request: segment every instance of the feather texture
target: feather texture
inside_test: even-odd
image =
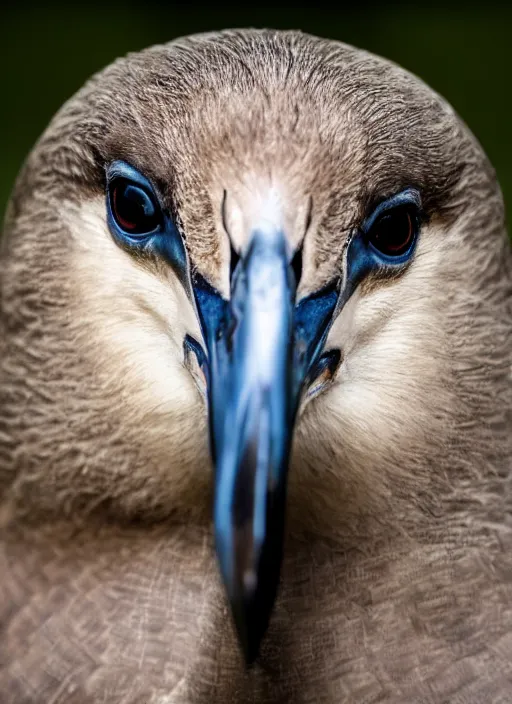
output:
[[[393,64],[346,45],[294,32],[239,30],[186,38],[121,59],[93,78],[59,112],[26,161],[13,192],[0,249],[0,687],[2,704],[149,704],[237,702],[385,702],[396,704],[499,704],[512,700],[512,258],[505,230],[502,198],[493,170],[475,139],[449,106],[418,79]],[[225,286],[229,252],[222,221],[223,194],[233,228],[268,186],[278,192],[290,237],[297,241],[311,202],[311,221],[304,249],[302,292],[315,290],[338,271],[348,235],[374,203],[411,184],[421,192],[426,219],[413,263],[400,277],[364,281],[334,324],[329,342],[341,348],[344,356],[334,385],[301,409],[290,472],[287,546],[281,590],[260,659],[252,672],[244,672],[219,582],[210,537],[211,478],[205,404],[183,362],[183,335],[198,334],[194,313],[172,272],[156,259],[135,260],[110,239],[104,213],[104,167],[112,159],[126,159],[155,182],[184,235],[192,265],[221,288]]]

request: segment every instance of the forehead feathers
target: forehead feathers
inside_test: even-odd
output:
[[[206,266],[205,273],[215,278],[219,260],[222,194],[236,194],[238,189],[255,192],[258,181],[284,189],[284,201],[297,210],[311,198],[315,235],[314,259],[318,268],[331,259],[347,232],[374,203],[411,184],[421,189],[426,209],[453,216],[453,205],[448,202],[450,187],[458,181],[462,169],[461,150],[469,142],[450,109],[424,85],[394,65],[350,47],[295,32],[250,31],[197,36],[128,56],[118,61],[90,81],[78,95],[64,107],[48,130],[32,159],[31,186],[52,189],[57,197],[76,198],[103,192],[105,164],[115,159],[125,159],[155,182],[178,221],[194,262]]]

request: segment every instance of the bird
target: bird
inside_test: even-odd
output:
[[[0,248],[0,695],[3,704],[111,704],[351,702],[487,704],[512,700],[512,260],[501,190],[484,150],[451,106],[422,81],[392,62],[350,45],[294,30],[235,29],[189,36],[122,57],[94,76],[60,109],[25,161],[8,205]]]

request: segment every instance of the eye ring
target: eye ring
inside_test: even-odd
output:
[[[162,214],[160,206],[156,197],[149,187],[129,178],[116,174],[108,183],[108,195],[110,211],[116,226],[122,234],[135,237],[147,236],[155,232],[162,226]]]
[[[401,264],[408,260],[414,251],[423,217],[422,213],[420,192],[413,188],[408,188],[380,203],[362,225],[361,232],[365,244],[374,258],[384,264]]]
[[[410,250],[416,238],[418,227],[418,216],[411,207],[402,205],[385,212],[374,221],[366,233],[366,239],[374,249],[384,256],[392,258],[403,256]]]

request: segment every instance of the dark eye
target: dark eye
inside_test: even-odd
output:
[[[109,192],[111,211],[117,225],[121,230],[130,235],[141,235],[153,233],[161,225],[161,213],[160,208],[153,195],[140,186],[124,178],[117,178],[110,183]]]
[[[391,211],[383,214],[373,223],[367,233],[368,240],[378,251],[387,256],[393,257],[397,257],[404,254],[409,250],[413,243],[417,233],[417,215],[409,208],[403,206],[395,208]]]

